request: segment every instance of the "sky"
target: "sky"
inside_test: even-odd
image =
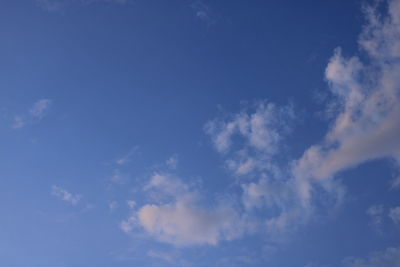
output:
[[[400,267],[400,0],[251,1],[237,0],[2,0],[0,6],[0,215],[0,265],[11,267],[34,267],[223,266],[314,267]]]

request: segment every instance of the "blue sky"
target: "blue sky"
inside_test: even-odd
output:
[[[124,267],[132,266],[392,267],[400,264],[400,0],[364,1],[306,1],[106,0],[3,0],[0,9],[1,42],[0,47],[0,178],[0,265],[13,267],[70,266]]]

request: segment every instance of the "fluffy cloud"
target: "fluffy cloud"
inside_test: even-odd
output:
[[[181,246],[206,244],[215,245],[222,240],[229,240],[238,237],[243,233],[242,220],[238,214],[230,205],[222,204],[212,207],[207,207],[201,204],[201,196],[196,190],[190,190],[189,186],[183,183],[178,179],[166,174],[154,174],[144,189],[145,191],[154,190],[158,194],[163,194],[173,198],[165,202],[159,203],[147,204],[132,212],[132,215],[121,223],[121,228],[128,233],[138,226],[142,227],[147,232],[160,241]]]
[[[77,205],[81,198],[81,195],[77,194],[73,194],[62,188],[54,185],[52,188],[51,194],[61,199],[62,200],[67,202],[73,205]]]
[[[163,205],[146,205],[141,208],[138,215],[141,224],[147,231],[162,241],[179,245],[208,244],[215,245],[221,240],[232,239],[240,235],[242,229],[235,227],[240,220],[235,211],[228,207],[219,207],[209,210],[199,205],[195,196],[191,195],[186,195],[172,203]]]
[[[255,169],[272,169],[271,161],[272,157],[276,155],[280,148],[282,139],[287,135],[290,130],[290,126],[294,116],[293,106],[288,106],[280,108],[273,104],[263,101],[258,103],[253,107],[245,109],[238,113],[230,116],[224,119],[218,118],[208,122],[205,126],[205,131],[210,136],[217,151],[227,157],[226,166],[239,176],[248,174]],[[234,139],[238,140],[233,144]]]

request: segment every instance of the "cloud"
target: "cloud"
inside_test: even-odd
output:
[[[167,159],[166,164],[170,169],[176,169],[178,165],[179,161],[178,156],[176,155],[172,155],[171,157]]]
[[[186,193],[189,189],[189,187],[178,179],[174,177],[174,176],[167,173],[153,173],[155,174],[151,175],[150,180],[144,188],[144,190],[148,191],[154,189],[152,190],[157,190],[157,193],[169,196],[173,196],[180,195]]]
[[[52,103],[52,100],[48,99],[41,99],[36,102],[33,105],[30,109],[28,113],[28,114],[21,116],[23,115],[18,115],[14,116],[14,119],[12,127],[15,129],[19,129],[36,122],[41,120],[46,114]]]
[[[238,237],[243,233],[242,220],[236,211],[230,206],[226,204],[220,204],[214,207],[207,207],[201,204],[201,197],[198,191],[191,190],[189,186],[183,183],[178,179],[166,174],[153,174],[144,191],[155,190],[159,194],[164,194],[173,198],[161,203],[145,204],[136,211],[134,211],[129,218],[121,223],[121,228],[126,232],[130,232],[137,226],[139,226],[159,241],[181,246],[206,244],[211,245],[215,245],[222,240],[230,240]]]
[[[52,189],[51,193],[52,195],[57,197],[64,201],[65,201],[71,204],[72,205],[77,205],[81,198],[81,195],[77,194],[73,194],[62,188],[54,185],[53,187],[52,185]]]
[[[108,207],[109,205],[109,209],[112,213],[115,209],[117,209],[119,205],[117,201],[110,201]]]
[[[237,113],[216,118],[206,123],[204,129],[216,150],[224,160],[224,164],[234,177],[233,185],[242,192],[240,204],[220,203],[213,205],[206,205],[200,192],[173,175],[166,173],[154,173],[143,188],[144,192],[151,197],[152,201],[133,209],[131,215],[121,223],[121,228],[128,233],[140,227],[159,241],[181,246],[206,244],[215,245],[222,241],[237,238],[251,230],[249,218],[256,218],[256,226],[271,237],[275,237],[309,221],[316,212],[323,213],[332,211],[343,199],[345,190],[339,179],[331,179],[339,172],[369,161],[380,158],[389,158],[400,164],[400,80],[398,76],[400,70],[400,0],[390,0],[388,17],[382,17],[377,12],[378,7],[365,7],[367,22],[359,38],[360,50],[366,57],[344,57],[340,49],[336,49],[325,71],[325,78],[328,83],[333,102],[339,107],[323,140],[307,148],[301,157],[296,160],[287,157],[283,140],[291,133],[294,122],[297,118],[292,105],[280,107],[267,101],[260,101],[253,105],[248,105]],[[380,223],[383,215],[382,206],[372,206],[367,212],[375,223]],[[372,258],[367,260],[354,260],[350,263],[365,263],[374,262]]]
[[[343,267],[389,267],[400,266],[400,248],[387,248],[386,250],[372,253],[367,259],[349,258],[345,259],[343,263]]]
[[[26,122],[22,116],[15,116],[14,119],[12,127],[15,129],[23,128],[26,124]]]
[[[389,213],[389,217],[392,219],[394,223],[400,224],[400,206],[398,207],[392,208]]]
[[[131,161],[131,157],[138,152],[139,148],[138,146],[135,146],[126,154],[120,158],[119,158],[116,160],[115,161],[116,164],[121,165],[125,165],[125,164],[130,162]]]
[[[206,124],[205,129],[218,152],[226,158],[225,164],[236,176],[243,177],[254,181],[241,183],[243,194],[243,204],[246,209],[265,209],[275,211],[267,213],[274,215],[266,219],[268,229],[284,229],[289,225],[306,220],[313,210],[320,209],[323,205],[342,202],[345,190],[338,180],[329,179],[339,172],[368,161],[380,158],[391,158],[398,164],[400,160],[400,80],[398,76],[400,70],[400,0],[391,0],[389,4],[387,17],[382,17],[378,12],[378,7],[365,7],[367,22],[359,38],[360,51],[366,55],[365,60],[355,56],[347,58],[343,56],[340,48],[336,49],[325,71],[325,77],[335,104],[339,109],[322,141],[306,149],[303,155],[292,164],[280,164],[278,160],[282,153],[282,141],[291,130],[291,123],[295,118],[292,106],[280,107],[265,101],[258,104],[253,110],[245,109],[224,119],[215,119]],[[292,162],[287,158],[282,161]]]
[[[49,107],[52,101],[49,99],[42,99],[34,103],[34,104],[29,113],[30,113],[32,117],[40,119],[44,116],[46,111]]]
[[[271,159],[280,151],[282,139],[290,132],[292,122],[295,116],[293,110],[293,106],[289,105],[284,107],[279,107],[266,101],[260,101],[251,107],[245,108],[237,114],[231,115],[226,118],[217,118],[206,123],[205,128],[206,133],[210,136],[215,147],[224,157],[227,157],[226,164],[229,169],[239,176],[248,174],[256,169],[271,169]],[[232,143],[235,138],[236,140],[235,144]]]
[[[366,213],[370,216],[371,221],[370,225],[379,231],[381,231],[381,227],[383,222],[383,217],[385,210],[383,206],[384,205],[373,205],[368,208]]]
[[[364,61],[356,56],[347,58],[342,55],[341,49],[336,49],[325,71],[325,77],[330,85],[330,89],[341,109],[334,120],[322,143],[310,147],[298,161],[294,171],[297,176],[305,186],[310,178],[323,179],[333,176],[339,172],[368,161],[380,158],[393,158],[399,165],[400,157],[400,80],[397,76],[400,72],[400,0],[393,0],[388,2],[388,15],[383,17],[378,12],[378,7],[365,7],[367,20],[359,39],[360,50],[367,57]],[[310,196],[310,187],[304,187],[303,197],[306,201]]]
[[[194,2],[193,2],[190,7],[191,7],[193,11],[194,11],[197,18],[205,23],[209,26],[210,26],[216,23],[217,21],[214,13],[210,7],[204,3],[204,1],[199,0]]]
[[[239,234],[235,230],[235,224],[239,219],[234,211],[228,208],[218,208],[214,210],[207,210],[198,206],[192,196],[189,195],[184,198],[180,199],[173,203],[164,205],[146,205],[139,210],[139,218],[140,222],[147,232],[155,236],[161,241],[178,245],[185,245],[204,244],[215,245],[221,240],[228,239],[232,239]]]
[[[113,174],[110,179],[111,181],[112,182],[120,185],[124,185],[124,184],[128,183],[130,178],[128,174],[122,173],[119,169],[115,169],[113,173]]]
[[[274,181],[267,176],[263,175],[258,181],[248,183],[244,183],[241,185],[243,192],[243,200],[244,206],[248,209],[269,207],[270,208],[277,208],[275,207],[284,208],[289,204],[289,200],[293,191],[291,184],[286,181]]]
[[[129,208],[133,209],[137,204],[136,203],[134,200],[127,200],[126,202]]]

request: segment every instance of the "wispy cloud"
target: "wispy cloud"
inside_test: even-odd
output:
[[[72,205],[77,205],[80,200],[81,200],[82,196],[78,194],[73,194],[62,188],[54,185],[52,188],[51,194],[54,196],[55,196],[62,200],[67,202]]]
[[[129,150],[130,151],[121,157],[115,160],[115,163],[119,165],[124,165],[130,162],[133,155],[134,155],[139,152],[139,148],[138,146],[134,146],[133,148]]]
[[[383,229],[381,229],[384,217],[385,210],[383,205],[373,205],[368,208],[366,213],[369,215],[371,220],[370,224],[373,228],[374,229],[380,232]]]
[[[173,155],[167,159],[166,164],[168,168],[172,169],[176,169],[178,165],[179,161],[179,160],[177,155]]]
[[[110,212],[112,212],[118,208],[119,206],[118,202],[116,201],[110,201],[108,205],[109,207]]]
[[[40,99],[42,100],[37,101],[30,110],[30,112],[29,112],[32,117],[40,119],[44,116],[51,103],[51,100],[49,99]]]
[[[26,122],[22,116],[14,116],[14,119],[12,127],[15,129],[18,129],[24,127],[26,124]]]
[[[122,172],[118,169],[114,169],[113,173],[110,179],[112,183],[119,184],[119,185],[123,185],[129,182],[130,178],[129,174],[127,174]]]
[[[398,224],[400,224],[400,206],[390,209],[389,216],[393,221],[394,222]]]
[[[153,258],[160,259],[167,262],[172,263],[176,262],[176,255],[171,253],[160,251],[153,250],[149,250],[147,253],[148,256]]]
[[[52,103],[52,100],[48,99],[41,99],[36,102],[33,105],[29,110],[29,112],[25,115],[18,115],[14,116],[14,119],[12,127],[15,129],[19,129],[36,122],[41,120],[46,114]]]
[[[137,203],[136,205],[136,201],[132,200],[127,200],[126,202],[128,206],[128,207],[132,209],[136,207]]]
[[[209,26],[216,23],[217,20],[213,11],[210,7],[211,6],[206,5],[204,1],[199,0],[194,2],[191,5],[192,10],[195,12],[195,16],[200,20],[207,24]]]

